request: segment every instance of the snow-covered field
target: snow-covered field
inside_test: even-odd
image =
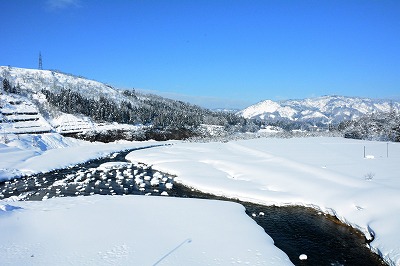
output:
[[[266,138],[223,143],[177,143],[172,146],[160,147],[152,149],[133,151],[127,158],[132,161],[138,161],[151,165],[158,170],[177,175],[175,180],[203,191],[253,202],[274,205],[303,205],[312,207],[337,216],[342,221],[362,230],[368,238],[376,237],[371,244],[372,249],[382,255],[385,260],[393,265],[400,265],[400,145],[396,143],[362,141],[339,138],[324,138],[304,138],[282,139]]]
[[[155,263],[169,252],[179,246],[172,254],[166,257],[160,265],[226,264],[239,263],[252,265],[277,264],[290,264],[286,255],[276,248],[260,227],[247,217],[243,208],[236,204],[211,201],[132,196],[108,197],[87,197],[51,199],[43,202],[20,202],[0,201],[0,260],[13,265],[28,264],[123,264],[128,261],[136,261],[141,265]],[[286,139],[264,138],[226,142],[194,143],[173,141],[168,145],[133,151],[127,157],[130,161],[147,163],[155,169],[176,175],[175,180],[203,191],[254,202],[273,205],[306,205],[337,216],[341,220],[360,229],[369,237],[374,236],[371,248],[393,265],[400,265],[400,175],[400,144],[362,141],[339,138],[318,138]],[[120,150],[166,144],[152,141],[142,142],[90,143],[62,137],[56,134],[9,136],[7,143],[0,144],[0,181],[24,174],[43,172],[76,164]]]

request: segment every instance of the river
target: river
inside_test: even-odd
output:
[[[294,206],[288,207],[265,206],[218,197],[195,190],[174,182],[174,177],[157,171],[145,165],[135,165],[126,161],[125,156],[129,151],[119,153],[115,153],[107,157],[71,167],[42,174],[24,177],[0,183],[0,199],[13,197],[19,200],[43,200],[54,197],[79,196],[88,196],[96,194],[107,195],[161,195],[188,198],[199,198],[236,201],[245,206],[247,214],[253,219],[273,238],[275,245],[286,253],[295,265],[387,265],[367,247],[367,241],[362,233],[340,222],[334,217],[320,213],[310,208]],[[304,260],[299,259],[300,254],[306,254],[308,258]]]

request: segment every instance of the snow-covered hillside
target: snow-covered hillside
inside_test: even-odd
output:
[[[346,120],[351,120],[367,114],[381,112],[400,111],[400,103],[387,100],[381,100],[355,97],[333,96],[322,96],[324,97],[311,98],[300,100],[289,100],[277,102],[266,100],[246,108],[237,113],[246,118],[256,118],[267,121],[277,121],[282,120],[291,121],[308,122],[337,123]]]
[[[16,95],[0,95],[0,125],[1,133],[6,134],[14,134],[27,133],[45,133],[50,132],[52,128],[39,112],[36,106],[30,101],[24,97]]]
[[[0,127],[3,134],[45,133],[52,131],[64,134],[73,133],[78,133],[86,131],[109,129],[109,125],[102,123],[95,123],[90,117],[80,114],[72,114],[63,112],[53,107],[51,107],[42,91],[47,90],[57,94],[62,90],[66,90],[75,92],[89,99],[97,99],[101,97],[109,98],[118,103],[124,99],[122,92],[111,87],[103,83],[68,74],[58,72],[58,71],[30,69],[0,66],[0,80],[3,86],[5,80],[13,90],[11,94],[4,89],[4,93],[0,95]],[[115,124],[115,128],[132,129],[132,126],[127,125],[123,126]],[[66,106],[74,103],[65,102]]]
[[[36,101],[36,104],[31,100],[24,96],[12,93],[8,94],[0,94],[0,132],[5,138],[7,134],[36,134],[54,132],[65,134],[78,133],[88,131],[126,130],[136,131],[145,127],[132,125],[113,123],[97,123],[93,121],[88,116],[70,114],[59,112],[54,117],[50,116],[46,118],[42,115]],[[35,96],[40,97],[39,94],[34,94]]]
[[[130,140],[149,139],[181,139],[200,135],[205,133],[200,129],[201,125],[222,126],[226,132],[255,130],[255,124],[248,122],[243,118],[229,112],[216,112],[194,105],[153,95],[140,93],[134,90],[120,90],[103,83],[64,73],[57,71],[29,69],[0,66],[0,92],[11,96],[25,97],[29,102],[34,104],[41,114],[51,125],[55,131],[64,134],[79,134],[80,138],[91,139],[94,134],[97,139],[110,140],[125,138]],[[116,126],[106,130],[99,130],[97,125],[106,123]],[[137,126],[147,125],[139,130]],[[121,128],[121,124],[128,125]]]
[[[44,89],[48,89],[53,91],[57,91],[63,88],[67,88],[76,91],[85,96],[90,98],[102,96],[109,96],[117,99],[120,98],[121,93],[117,90],[103,83],[72,75],[50,70],[41,70],[20,68],[12,67],[0,66],[0,77],[4,79],[5,78],[9,81],[11,85],[17,87],[23,91],[25,90],[30,92],[37,93]]]

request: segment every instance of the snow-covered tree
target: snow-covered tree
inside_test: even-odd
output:
[[[4,78],[2,82],[3,88],[4,91],[7,92],[11,92],[13,91],[13,87],[10,84],[10,83],[7,78]]]

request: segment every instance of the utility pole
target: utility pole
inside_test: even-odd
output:
[[[38,69],[41,70],[43,69],[42,63],[42,59],[41,52],[39,52],[39,60]]]
[[[387,143],[387,159],[389,156],[389,143]]]

